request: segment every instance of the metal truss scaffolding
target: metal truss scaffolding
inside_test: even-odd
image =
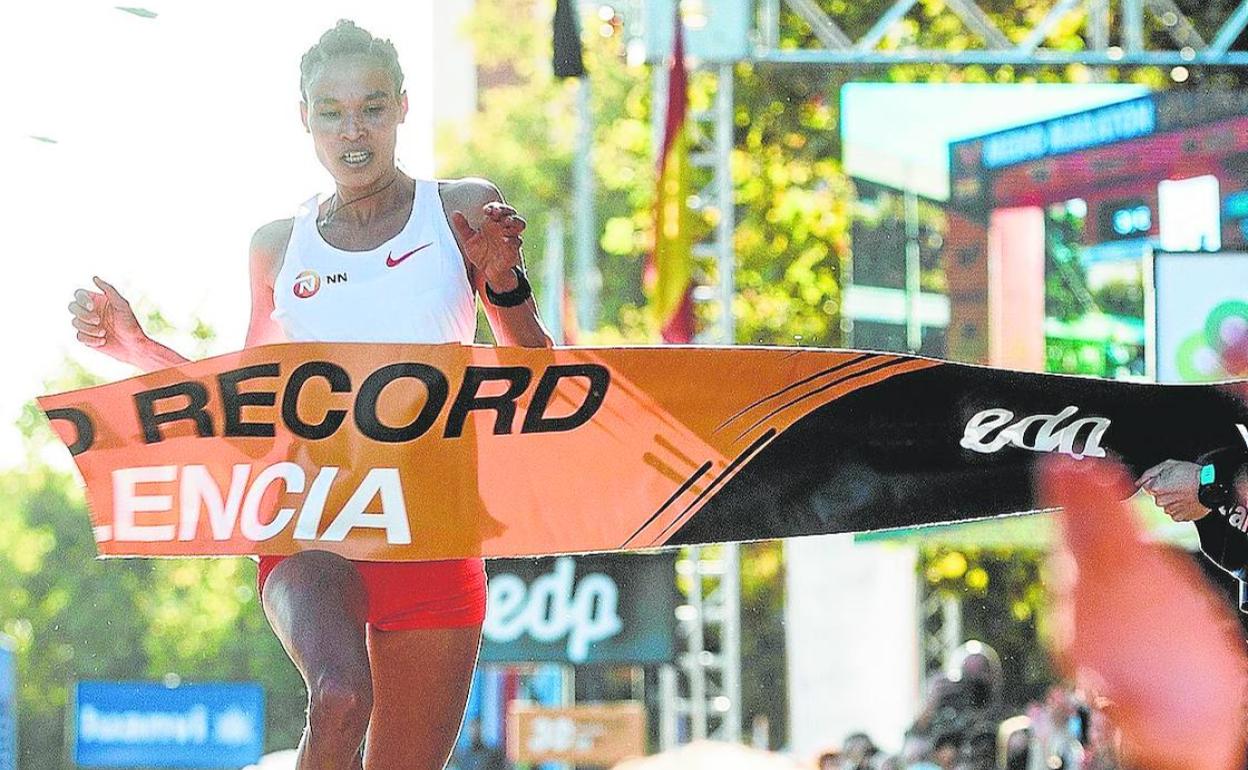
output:
[[[960,601],[952,595],[927,590],[920,600],[920,674],[924,683],[933,675],[948,670],[952,657],[962,642],[962,619]]]
[[[681,576],[690,582],[689,601],[682,609],[681,626],[686,645],[677,666],[664,668],[662,685],[666,707],[661,737],[664,748],[686,741],[707,738],[736,742],[741,738],[740,647],[740,560],[738,544],[731,543],[720,546],[688,549],[678,564]],[[733,136],[734,65],[723,62],[704,71],[714,75],[715,101],[710,110],[689,113],[694,149],[690,159],[705,182],[690,203],[713,224],[706,239],[693,245],[694,256],[716,263],[717,286],[695,289],[695,299],[718,305],[717,324],[699,335],[699,342],[733,345],[736,328],[731,302],[735,292],[733,235],[735,230],[734,188],[730,167]],[[655,104],[666,104],[666,80],[661,68],[655,67]],[[654,129],[657,147],[663,119],[656,109]]]
[[[976,0],[945,0],[946,9],[957,17],[976,41],[977,46],[960,51],[906,47],[897,35],[898,25],[914,8],[919,0],[896,0],[879,15],[867,32],[856,40],[844,31],[845,19],[829,12],[815,0],[760,0],[757,61],[817,64],[883,64],[915,63],[1049,65],[1080,64],[1105,66],[1126,65],[1192,66],[1197,65],[1248,66],[1248,52],[1230,50],[1248,23],[1248,0],[1243,0],[1224,16],[1212,40],[1206,40],[1173,0],[1057,0],[1020,40],[1008,37]],[[817,49],[780,50],[779,45],[780,15],[786,9],[805,21],[821,45]],[[1059,50],[1045,47],[1045,41],[1061,24],[1086,19],[1083,50]],[[1169,46],[1149,48],[1146,33],[1151,19],[1153,28],[1165,31]],[[842,4],[847,9],[857,4]]]
[[[688,602],[679,609],[679,621],[686,645],[675,666],[665,666],[660,673],[664,710],[660,735],[662,748],[666,749],[680,743],[708,738],[737,743],[741,740],[739,578],[740,574],[739,545],[727,544],[721,546],[689,547],[677,562],[678,575],[689,584]]]

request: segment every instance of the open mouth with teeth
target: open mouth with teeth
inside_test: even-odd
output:
[[[349,166],[361,166],[367,163],[374,155],[369,151],[360,150],[362,151],[351,151],[343,153],[340,157],[343,162]]]

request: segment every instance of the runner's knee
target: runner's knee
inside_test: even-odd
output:
[[[323,672],[309,684],[309,725],[313,732],[338,731],[357,733],[362,737],[367,727],[373,704],[373,695],[369,672],[347,669]]]

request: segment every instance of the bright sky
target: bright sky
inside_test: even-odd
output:
[[[845,169],[852,175],[900,188],[908,183],[919,193],[940,199],[948,199],[948,144],[952,141],[1050,118],[1144,95],[1149,91],[1143,86],[1122,84],[917,84],[851,83],[841,93],[841,124]]]
[[[5,4],[5,44],[0,47],[0,150],[6,159],[0,201],[8,282],[0,312],[9,368],[0,379],[0,468],[21,460],[20,437],[12,425],[24,403],[42,392],[42,381],[57,370],[66,352],[111,380],[134,371],[76,343],[66,307],[76,287],[90,287],[92,273],[111,281],[133,301],[145,296],[180,328],[197,314],[218,330],[217,353],[241,348],[247,316],[247,244],[256,226],[287,215],[313,193],[332,190],[332,181],[318,163],[298,117],[298,64],[303,53],[340,18],[348,17],[375,34],[392,39],[400,54],[411,107],[400,133],[399,160],[410,174],[432,174],[432,3],[385,0],[301,0],[294,2],[132,0],[159,15],[149,20],[122,11],[102,0],[40,0]],[[54,145],[31,136],[54,138]]]

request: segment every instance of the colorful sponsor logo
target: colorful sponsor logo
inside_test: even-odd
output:
[[[1008,446],[1044,453],[1057,452],[1079,459],[1086,457],[1105,457],[1106,453],[1100,443],[1110,424],[1110,420],[1098,417],[1084,417],[1062,425],[1079,411],[1076,406],[1068,406],[1056,414],[1043,414],[1028,416],[1016,421],[1012,410],[993,408],[980,411],[967,423],[960,445],[964,448],[984,454],[994,453]]]
[[[1181,379],[1188,382],[1204,382],[1248,375],[1248,301],[1230,300],[1215,306],[1206,318],[1203,327],[1183,340],[1176,351],[1176,366]]]
[[[321,282],[320,276],[314,270],[304,270],[297,275],[292,290],[294,295],[301,299],[306,299],[315,295],[319,290]]]
[[[258,683],[202,683],[167,687],[158,682],[82,681],[77,683],[71,697],[74,732],[71,749],[74,767],[239,767],[259,761],[264,742],[264,692]]]

